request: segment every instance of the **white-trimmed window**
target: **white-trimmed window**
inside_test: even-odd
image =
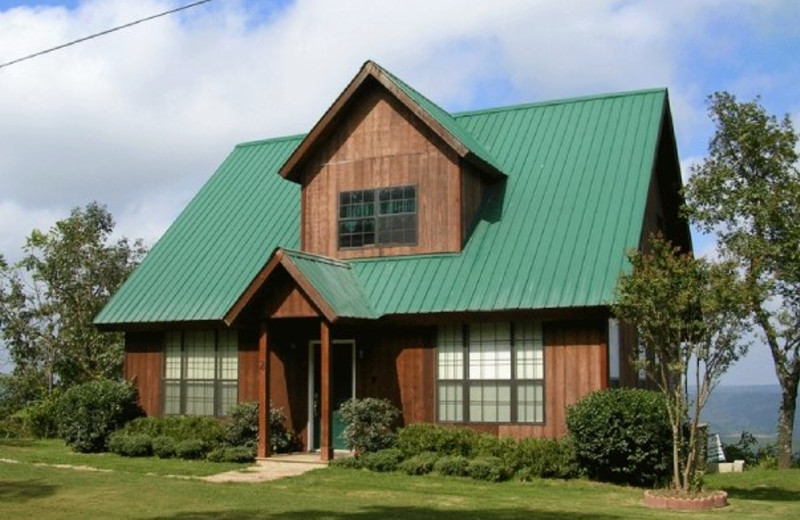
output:
[[[446,325],[440,326],[437,345],[437,418],[443,422],[539,423],[544,421],[544,353],[541,323],[531,322],[505,323],[506,322]]]
[[[164,414],[212,415],[223,416],[228,414],[229,408],[237,403],[238,393],[238,358],[237,335],[235,330],[208,331],[171,331],[166,333],[165,342],[164,394]]]

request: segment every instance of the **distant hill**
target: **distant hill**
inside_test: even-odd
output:
[[[714,389],[702,413],[701,420],[709,424],[709,432],[718,433],[729,440],[733,438],[738,438],[742,431],[747,431],[764,440],[774,441],[777,434],[777,423],[780,400],[780,387],[776,385],[752,385],[748,386],[719,386]],[[800,417],[796,417],[794,429],[796,444],[800,438]]]

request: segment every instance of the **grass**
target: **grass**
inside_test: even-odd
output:
[[[264,518],[290,520],[312,518],[336,520],[359,520],[396,518],[445,520],[478,519],[508,520],[518,518],[561,520],[580,518],[599,520],[651,518],[687,518],[687,514],[650,510],[641,505],[642,490],[589,482],[584,480],[489,484],[465,479],[433,476],[415,477],[331,468],[314,471],[298,477],[258,484],[216,484],[164,476],[169,474],[200,475],[228,469],[232,466],[198,462],[188,466],[179,461],[151,459],[124,459],[107,455],[73,455],[58,443],[38,441],[19,445],[0,442],[0,458],[19,460],[20,464],[0,463],[0,515],[4,518],[52,518],[243,519]],[[691,514],[691,519],[795,519],[800,508],[800,471],[781,472],[764,470],[754,470],[741,474],[714,475],[707,478],[709,485],[729,491],[731,505],[725,510]],[[69,464],[81,464],[113,470],[105,473],[37,466],[34,462]]]

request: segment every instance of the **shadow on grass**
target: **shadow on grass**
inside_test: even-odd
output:
[[[29,447],[35,443],[35,439],[27,439],[11,438],[6,439],[0,439],[0,446],[15,447]]]
[[[212,519],[245,520],[269,518],[275,520],[303,520],[315,518],[324,518],[328,520],[361,520],[382,519],[425,520],[453,520],[476,519],[499,520],[515,520],[521,518],[534,518],[538,520],[564,520],[578,518],[593,520],[616,520],[621,517],[615,515],[588,513],[542,511],[519,508],[515,509],[453,510],[441,510],[422,507],[402,507],[374,506],[356,512],[340,512],[311,509],[270,514],[262,511],[237,510],[206,512],[188,512],[162,517],[158,517],[152,520],[208,520]]]
[[[56,486],[41,483],[35,480],[29,480],[27,481],[0,481],[0,502],[24,502],[35,499],[47,497],[54,494],[57,488]]]
[[[800,501],[800,492],[773,486],[762,486],[751,488],[742,488],[727,486],[721,487],[727,492],[730,499],[737,499],[761,501]]]

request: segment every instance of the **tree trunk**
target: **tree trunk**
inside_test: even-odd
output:
[[[793,430],[795,415],[798,384],[797,378],[792,378],[792,380],[783,381],[781,385],[782,389],[782,396],[778,423],[777,460],[779,469],[787,469],[791,468],[793,443]]]

